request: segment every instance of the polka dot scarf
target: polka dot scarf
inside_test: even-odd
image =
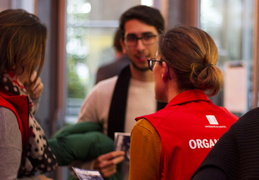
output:
[[[57,165],[56,156],[53,154],[48,146],[46,138],[43,130],[39,124],[34,117],[35,107],[34,102],[29,98],[29,138],[26,145],[25,150],[23,154],[21,165],[19,172],[19,177],[35,175],[33,174],[37,171],[44,173],[52,171]],[[0,78],[0,88],[11,93],[15,95],[28,95],[26,90],[22,84],[17,78],[18,77],[12,74],[13,73],[9,73],[4,75],[4,76]]]

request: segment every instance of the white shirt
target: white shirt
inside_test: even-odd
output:
[[[78,122],[88,121],[95,122],[99,123],[103,125],[104,133],[107,134],[107,127],[108,115],[111,101],[116,82],[117,82],[118,76],[114,76],[114,77],[101,81],[93,88],[89,94],[85,99],[81,107],[79,115]],[[154,91],[154,82],[145,82],[132,79],[130,81],[128,96],[127,105],[126,109],[125,132],[130,132],[135,124],[135,118],[138,116],[153,113],[156,111],[156,103]]]

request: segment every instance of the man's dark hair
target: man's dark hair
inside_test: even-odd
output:
[[[163,33],[164,29],[164,20],[159,10],[154,8],[142,5],[137,5],[139,6],[135,6],[129,9],[121,15],[120,19],[120,23],[119,27],[121,31],[123,37],[125,33],[124,26],[127,21],[134,19],[138,20],[148,25],[154,26],[160,34]]]
[[[122,47],[120,43],[120,39],[122,38],[121,35],[122,37],[122,33],[121,33],[119,28],[118,28],[115,33],[114,36],[113,42],[113,46],[117,52],[123,52]]]

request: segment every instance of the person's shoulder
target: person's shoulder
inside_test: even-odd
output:
[[[155,130],[154,126],[146,119],[144,118],[142,118],[138,120],[135,125],[135,128],[139,128],[144,129],[152,133],[153,135],[155,131]]]
[[[10,142],[13,137],[17,137],[21,134],[20,133],[18,122],[16,117],[14,113],[9,109],[4,107],[0,107],[0,116],[1,122],[0,129],[1,135],[2,137],[0,139],[2,140],[2,143],[9,144],[8,140]],[[7,140],[5,141],[7,142],[3,142],[3,141]]]
[[[7,129],[8,129],[14,126],[15,124],[15,126],[18,125],[18,124],[16,116],[13,111],[5,107],[0,107],[0,117],[2,126],[0,126],[1,129],[7,127]]]
[[[257,120],[259,116],[259,107],[258,107],[256,108],[255,108],[247,112],[242,116],[240,117],[239,121],[242,121],[240,122],[245,121],[257,121]]]
[[[252,115],[253,114],[258,115],[259,113],[259,107],[257,107],[255,108],[250,110],[244,115]]]
[[[236,132],[240,135],[241,133],[242,132],[246,134],[247,133],[251,134],[255,132],[258,132],[259,123],[258,119],[259,115],[259,108],[255,108],[247,112],[243,115],[232,125],[231,129]]]
[[[234,114],[227,109],[227,108],[220,106],[215,105],[215,107],[218,107],[221,114],[225,114],[223,115],[229,118],[234,119],[236,121],[239,117]]]
[[[108,95],[111,95],[113,91],[118,77],[116,76],[114,76],[114,77],[103,80],[99,82],[92,88],[90,92],[87,96],[86,98],[87,100],[92,99],[94,102],[97,96],[98,97],[104,97]]]
[[[7,119],[16,119],[16,117],[13,111],[5,107],[1,106],[0,107],[0,114],[1,120],[2,122],[6,120],[6,121],[10,121]]]
[[[96,84],[96,87],[101,88],[105,87],[106,86],[115,85],[116,82],[118,78],[118,76],[113,76],[113,77],[106,79],[105,79],[101,81]]]
[[[113,91],[118,78],[118,76],[114,76],[114,77],[109,78],[98,82],[93,88],[91,92],[91,94],[104,94],[111,93]]]

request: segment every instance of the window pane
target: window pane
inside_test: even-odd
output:
[[[251,81],[251,68],[252,56],[253,14],[253,0],[201,0],[200,26],[213,37],[217,45],[219,52],[219,60],[218,64],[225,74],[228,74],[229,70],[227,65],[237,65],[234,63],[241,63],[244,68],[244,71],[247,72],[246,76],[244,79],[245,84],[246,98],[246,110],[250,108],[248,105],[251,100],[249,98],[251,94],[251,84],[246,83]],[[215,98],[213,99],[220,105],[225,105],[223,97],[225,91]],[[239,88],[240,86],[241,88],[243,84],[240,76]],[[240,89],[236,89],[233,93],[238,92]],[[236,112],[239,115],[245,112]],[[236,77],[239,75],[237,73]],[[225,76],[225,80],[227,79]]]

